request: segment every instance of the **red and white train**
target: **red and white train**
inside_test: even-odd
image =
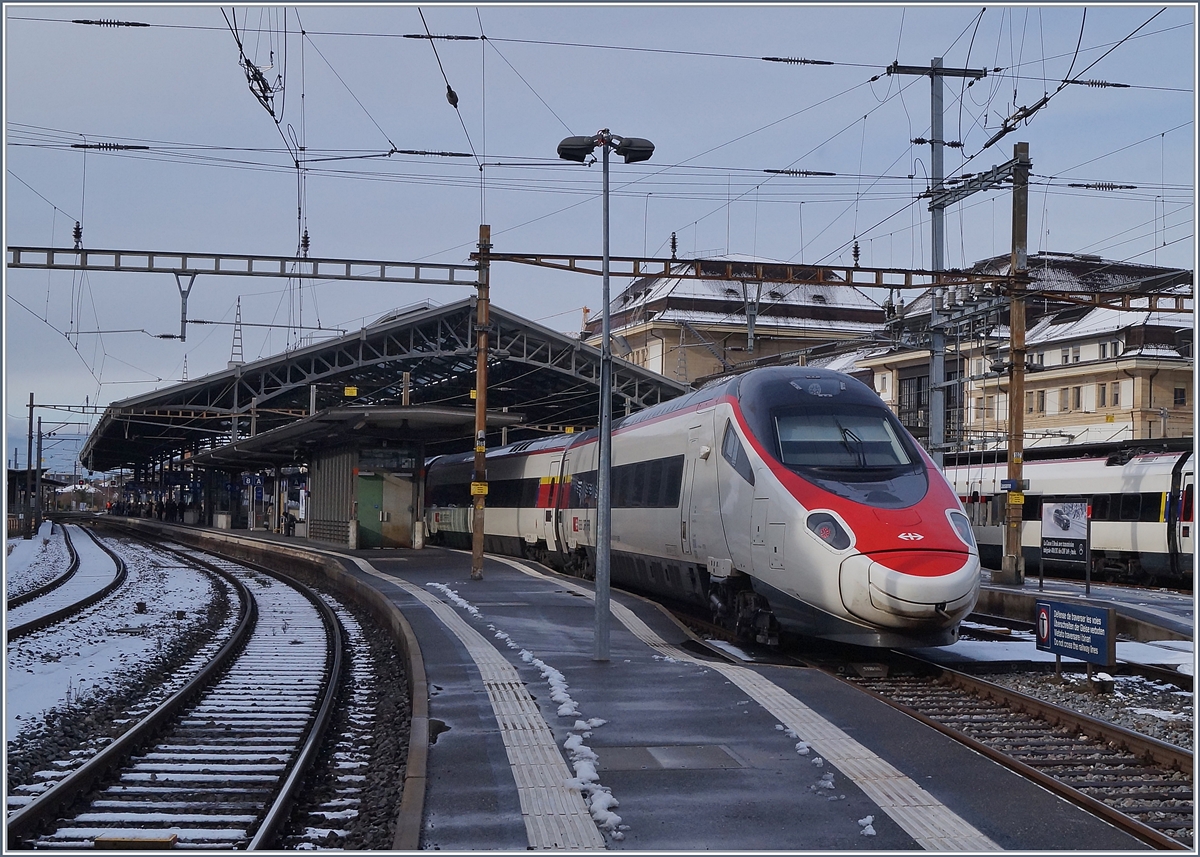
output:
[[[710,608],[715,618],[747,637],[770,643],[783,631],[869,646],[906,647],[950,644],[978,598],[980,563],[969,520],[951,486],[875,393],[847,375],[808,367],[772,367],[752,371],[619,420],[612,429],[612,584]],[[595,430],[509,445],[489,452],[485,548],[490,551],[530,557],[589,578],[593,574],[598,444]],[[427,465],[425,505],[427,529],[432,542],[463,547],[470,544],[472,454],[437,457]]]

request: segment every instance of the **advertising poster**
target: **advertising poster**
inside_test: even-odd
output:
[[[1041,550],[1043,559],[1063,562],[1085,563],[1088,531],[1086,502],[1067,502],[1065,503],[1044,503],[1042,507],[1042,521]]]

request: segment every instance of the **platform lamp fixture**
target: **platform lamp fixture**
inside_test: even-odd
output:
[[[627,164],[649,160],[655,147],[648,139],[616,136],[605,128],[593,136],[572,136],[561,141],[557,150],[559,158],[584,164],[598,146],[602,149],[603,256],[602,261],[602,318],[599,429],[599,462],[597,480],[597,528],[596,533],[594,661],[609,661],[611,538],[611,469],[612,367],[610,311],[609,149],[623,157]]]

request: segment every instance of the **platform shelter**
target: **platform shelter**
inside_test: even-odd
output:
[[[224,528],[286,531],[349,547],[406,547],[420,544],[423,503],[420,487],[424,461],[432,455],[473,449],[476,360],[475,298],[439,307],[424,303],[388,314],[359,331],[253,362],[231,364],[226,370],[109,405],[79,456],[91,471],[129,470],[128,486],[174,499],[184,521]],[[492,305],[488,334],[487,445],[491,447],[568,430],[586,430],[598,423],[600,350]],[[686,392],[682,384],[619,359],[613,362],[612,412],[618,415],[635,412]]]

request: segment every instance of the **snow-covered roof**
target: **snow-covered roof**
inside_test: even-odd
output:
[[[813,331],[848,333],[870,333],[879,329],[879,324],[865,321],[851,321],[836,319],[820,319],[760,314],[756,322],[756,331],[786,330],[790,332]],[[723,325],[746,327],[746,317],[742,314],[736,314],[698,310],[669,309],[659,312],[651,312],[624,325],[614,324],[613,328],[615,332],[646,322],[671,323],[678,324],[682,322],[697,325],[712,326]]]
[[[1067,314],[1071,311],[1052,314],[1039,320],[1026,331],[1026,345],[1039,345],[1070,340],[1093,338],[1109,334],[1115,334],[1131,326],[1138,325],[1153,327],[1182,328],[1192,326],[1186,316],[1173,313],[1149,313],[1102,308],[1094,308],[1080,315]]]
[[[610,313],[628,312],[663,300],[669,297],[705,301],[744,301],[743,285],[752,298],[759,290],[759,283],[712,279],[696,279],[681,277],[649,277],[636,280],[615,296],[610,305]],[[778,283],[762,282],[759,296],[759,318],[771,314],[772,307],[817,306],[879,311],[879,304],[855,286],[826,283]],[[727,261],[769,265],[785,265],[790,263],[736,255],[716,257],[713,261]]]

